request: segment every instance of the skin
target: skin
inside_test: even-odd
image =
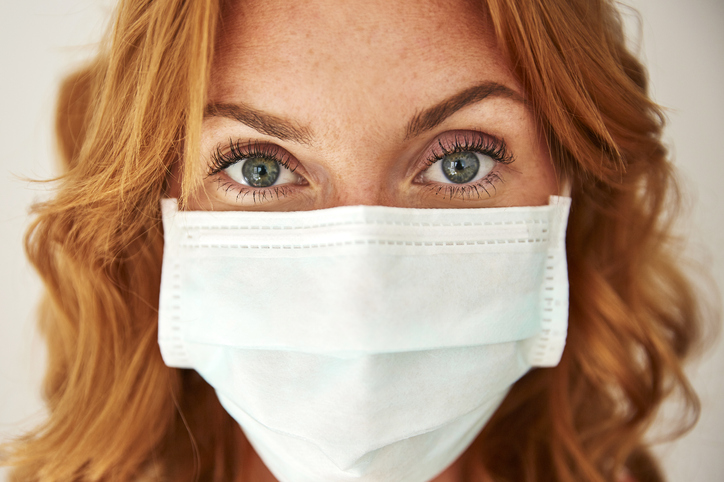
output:
[[[495,45],[492,29],[480,8],[464,0],[387,2],[383,0],[344,1],[318,0],[305,2],[253,1],[236,3],[224,12],[212,71],[209,105],[241,105],[271,119],[272,124],[304,132],[303,142],[279,138],[223,115],[207,115],[203,122],[201,159],[193,171],[199,187],[191,196],[190,210],[309,210],[345,205],[380,205],[421,208],[472,208],[547,204],[549,196],[560,191],[548,151],[522,89]],[[447,147],[456,138],[478,139],[503,141],[514,161],[508,164],[496,163],[491,181],[475,187],[431,180],[428,161],[442,139]],[[282,182],[263,190],[242,186],[222,171],[209,177],[215,151],[228,155],[230,143],[260,143],[293,161]],[[460,93],[486,82],[493,82],[508,88],[512,95],[491,95],[451,113],[438,125],[410,136],[408,126],[418,114]]]
[[[189,210],[310,210],[346,205],[379,205],[421,208],[475,208],[547,204],[549,196],[560,192],[547,147],[519,82],[511,72],[509,62],[497,50],[491,27],[480,7],[463,0],[359,0],[351,3],[332,0],[287,1],[283,0],[251,0],[232,5],[223,14],[212,71],[209,105],[221,106],[236,105],[260,115],[268,121],[263,129],[246,119],[245,123],[208,108],[202,131],[202,150],[198,165],[184,171],[196,176],[198,189],[191,194]],[[494,162],[493,177],[479,189],[462,189],[446,180],[432,180],[427,161],[441,139],[454,140],[456,136],[503,140],[514,162],[506,164]],[[229,170],[209,175],[216,151],[228,156],[230,141],[243,146],[250,142],[260,143],[292,160],[284,182],[269,189],[263,195],[234,181]],[[424,111],[454,96],[486,82],[504,86],[509,92],[468,102],[429,128],[411,133],[409,124]],[[275,480],[254,456],[247,467],[254,467],[255,480]],[[437,478],[436,482],[460,480],[457,462]],[[297,141],[279,134],[290,130],[303,134]],[[170,194],[180,190],[177,183]]]

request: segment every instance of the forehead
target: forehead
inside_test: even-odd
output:
[[[240,101],[313,124],[320,112],[340,123],[345,116],[360,119],[373,114],[379,123],[380,116],[409,117],[420,106],[425,106],[480,82],[490,80],[518,88],[506,61],[497,51],[491,27],[481,6],[466,0],[358,0],[354,1],[316,0],[301,2],[293,0],[233,1],[224,11],[217,41],[210,96],[211,100],[227,102]]]

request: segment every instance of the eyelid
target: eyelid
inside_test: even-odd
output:
[[[468,151],[481,153],[487,155],[493,159],[504,164],[512,163],[514,159],[503,140],[491,135],[476,131],[450,131],[442,134],[430,145],[425,156],[429,166],[438,161],[447,155],[458,152]]]
[[[456,130],[442,133],[429,143],[412,167],[413,178],[417,179],[431,166],[440,160],[446,155],[455,152],[469,151],[481,153],[490,157],[500,164],[510,164],[516,159],[505,143],[504,139],[478,131],[468,130]]]
[[[263,157],[276,160],[282,166],[296,173],[297,170],[301,165],[298,160],[287,151],[281,147],[272,143],[255,140],[243,141],[230,138],[227,144],[218,144],[212,153],[209,163],[207,177],[214,176],[229,167],[244,159],[255,157]]]
[[[234,205],[249,207],[280,200],[308,184],[305,170],[299,161],[284,148],[274,143],[256,140],[246,140],[229,138],[228,142],[217,144],[208,161],[208,171],[206,175],[206,179],[213,182],[217,191],[221,192],[224,198],[234,198]],[[284,176],[283,171],[297,178],[297,182],[285,182],[264,187],[256,187],[237,180],[227,171],[231,168],[236,168],[244,161],[257,157],[271,159],[279,163],[283,170],[280,176]]]

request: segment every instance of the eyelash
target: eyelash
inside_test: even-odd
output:
[[[227,168],[246,158],[260,157],[274,160],[284,167],[294,172],[296,168],[288,154],[277,148],[268,144],[256,142],[251,142],[244,144],[238,140],[229,139],[228,151],[222,151],[222,147],[218,146],[211,157],[211,163],[208,177],[215,175]]]
[[[253,141],[244,144],[239,140],[235,141],[230,138],[226,151],[222,150],[222,145],[218,146],[212,155],[207,177],[210,178],[219,175],[222,171],[246,158],[260,157],[274,160],[284,167],[294,172],[297,166],[288,153],[272,145]],[[248,195],[252,196],[254,204],[272,200],[276,197],[277,200],[287,196],[290,187],[284,185],[259,188],[244,186],[230,180],[219,178],[216,181],[218,189],[227,193],[232,190],[237,191],[237,200],[242,199]]]
[[[487,156],[503,164],[509,164],[515,161],[513,156],[508,150],[504,140],[485,135],[468,133],[456,134],[451,147],[446,147],[443,142],[442,138],[438,140],[437,144],[440,150],[440,154],[433,151],[427,161],[428,167],[439,161],[448,155],[460,152],[476,152]]]
[[[500,164],[507,165],[512,164],[515,160],[514,156],[508,149],[504,140],[483,134],[469,132],[471,133],[455,134],[451,144],[447,147],[442,138],[438,139],[437,145],[439,152],[432,151],[430,156],[424,161],[429,168],[449,155],[461,152],[475,152],[489,157]],[[451,199],[458,197],[463,200],[474,196],[480,199],[482,191],[490,197],[487,187],[491,187],[496,190],[495,182],[505,182],[499,173],[494,170],[481,179],[473,183],[460,185],[454,184],[437,184],[428,186],[428,190],[438,196],[442,194],[443,199]],[[418,175],[419,179],[424,173],[424,171]]]
[[[461,152],[473,152],[487,156],[500,164],[506,165],[515,162],[513,154],[509,152],[504,140],[478,133],[467,132],[455,134],[451,141],[443,137],[437,140],[437,152],[435,147],[423,163],[429,168],[449,155]],[[239,140],[230,139],[226,150],[219,145],[212,155],[207,177],[216,176],[229,167],[246,158],[262,157],[273,160],[294,173],[297,166],[292,157],[282,149],[266,143],[254,142],[243,143]],[[434,184],[427,186],[428,190],[438,196],[442,194],[442,199],[481,197],[481,191],[490,197],[489,186],[496,190],[495,183],[505,181],[495,170],[472,184]],[[235,182],[218,179],[218,189],[227,192],[233,189],[238,190],[237,198],[252,194],[255,203],[287,196],[288,189],[284,185],[265,188],[256,188],[239,185]],[[417,175],[416,179],[420,179],[426,170]]]

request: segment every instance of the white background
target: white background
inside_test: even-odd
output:
[[[41,286],[25,259],[20,242],[28,220],[27,211],[33,200],[43,198],[43,187],[26,182],[22,178],[47,178],[55,174],[53,157],[52,114],[58,81],[92,51],[110,13],[111,0],[16,0],[4,2],[0,19],[0,141],[0,356],[0,440],[7,440],[43,419],[43,411],[39,393],[44,361],[44,349],[35,328],[34,312]],[[641,12],[642,24],[629,14],[628,24],[640,53],[649,66],[654,98],[667,109],[669,120],[666,138],[681,175],[692,209],[684,224],[690,241],[690,255],[710,266],[719,287],[724,286],[724,214],[724,158],[721,143],[724,138],[724,0],[625,0]],[[703,415],[697,427],[682,440],[656,447],[671,481],[724,481],[724,348],[718,343],[688,370],[703,402]],[[0,468],[0,481],[5,479]]]

